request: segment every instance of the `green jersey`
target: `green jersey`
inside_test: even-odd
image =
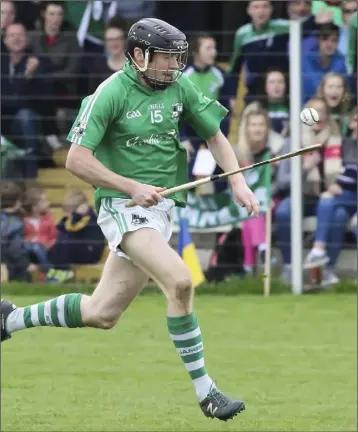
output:
[[[351,73],[356,72],[357,68],[357,11],[352,17],[352,18],[349,24],[349,48],[348,55],[349,73]]]
[[[127,63],[122,71],[116,72],[99,86],[93,95],[86,97],[83,101],[78,115],[67,138],[71,143],[83,146],[93,151],[96,158],[112,172],[141,183],[170,188],[188,182],[186,149],[180,145],[179,126],[181,122],[188,123],[205,141],[214,136],[219,130],[221,121],[227,114],[227,110],[218,102],[203,95],[185,75],[164,91],[155,91],[140,82],[134,69]],[[95,203],[98,211],[101,199],[107,197],[129,198],[126,194],[98,186],[95,191]],[[178,206],[184,207],[186,203],[186,193],[180,192],[170,196]]]

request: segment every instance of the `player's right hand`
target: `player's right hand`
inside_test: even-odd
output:
[[[142,207],[149,207],[155,205],[164,198],[159,194],[167,188],[163,187],[159,187],[137,183],[131,196],[132,200],[138,205]]]

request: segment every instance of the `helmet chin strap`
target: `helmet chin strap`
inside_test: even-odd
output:
[[[129,53],[128,55],[130,58],[132,62],[139,71],[143,73],[144,72],[148,69],[149,57],[150,54],[148,48],[145,52],[144,61],[144,66],[139,66],[137,62],[133,59],[133,58]]]

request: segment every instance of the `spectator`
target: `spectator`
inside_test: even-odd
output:
[[[1,53],[5,53],[6,51],[6,47],[3,40],[4,34],[8,26],[14,23],[16,14],[15,7],[13,2],[9,0],[4,0],[0,2],[1,12]]]
[[[320,121],[312,127],[304,126],[302,135],[303,147],[318,142],[323,146],[321,151],[310,154],[303,158],[303,217],[312,216],[316,215],[316,206],[321,192],[330,186],[334,181],[341,167],[341,147],[342,141],[339,132],[339,126],[329,115],[328,108],[323,100],[314,98],[307,103],[307,107],[316,109],[320,117]],[[291,262],[291,201],[290,192],[291,164],[288,159],[279,163],[276,177],[276,181],[273,186],[272,195],[280,201],[275,211],[277,229],[278,245],[281,251],[283,257],[284,267],[282,277],[286,282],[290,282]],[[290,151],[290,141],[288,137],[283,149],[283,153]]]
[[[189,45],[191,47],[192,63],[188,63],[185,73],[190,79],[201,91],[205,96],[218,101],[229,110],[230,99],[235,98],[236,90],[235,84],[225,71],[216,65],[216,59],[217,55],[216,42],[212,35],[205,33],[201,33],[194,37]],[[187,126],[183,126],[181,130],[181,139],[187,150],[189,162],[189,172],[191,173],[199,146],[204,145],[202,139],[198,137],[194,130]],[[229,132],[229,128],[230,116],[228,115],[223,121],[221,125],[221,129],[226,136]],[[217,166],[215,173],[221,172]],[[216,185],[216,190],[220,186]]]
[[[334,72],[341,73],[345,78],[347,74],[344,56],[338,52],[337,48],[338,46],[339,28],[334,24],[330,23],[331,24],[324,24],[320,26],[320,32],[318,38],[318,46],[315,46],[308,51],[302,60],[303,80],[303,99],[305,102],[315,94],[320,83],[324,75],[329,72]]]
[[[1,262],[6,265],[10,281],[13,280],[20,280],[31,281],[30,272],[34,271],[36,267],[31,265],[25,245],[24,236],[24,226],[22,210],[22,195],[20,187],[14,183],[10,182],[1,182],[0,187],[0,204],[1,208],[0,219]]]
[[[261,79],[263,75],[269,67],[274,68],[278,68],[284,72],[288,72],[288,57],[286,56],[289,31],[289,21],[271,19],[272,13],[272,6],[270,0],[250,0],[247,11],[251,19],[251,23],[243,26],[238,29],[235,36],[234,45],[229,68],[230,73],[239,75],[243,64],[245,64],[247,95],[246,100],[250,101],[254,99]]]
[[[312,16],[311,13],[311,1],[309,0],[289,0],[287,3],[287,10],[288,16],[290,20],[303,19],[307,19]]]
[[[70,268],[74,264],[93,264],[99,261],[103,253],[105,243],[103,234],[97,223],[97,217],[82,191],[75,189],[68,192],[64,198],[63,207],[65,215],[57,226],[59,233],[55,244],[49,251],[49,258],[52,264],[52,268],[47,275],[47,282],[64,282],[73,277],[73,273]]]
[[[239,161],[241,165],[245,165],[259,162],[271,158],[270,144],[268,140],[270,129],[270,121],[267,112],[260,108],[253,110],[244,117],[241,127],[245,132],[246,141],[244,147],[248,150],[244,160]],[[266,244],[265,215],[261,214],[260,216],[243,222],[241,231],[244,250],[244,268],[247,273],[252,273],[258,257],[260,264],[264,264],[265,260]],[[247,176],[248,185],[258,181],[262,184],[270,182],[264,178],[270,175],[270,167],[262,167],[251,171]]]
[[[339,40],[338,51],[346,57],[347,57],[349,49],[350,25],[352,18],[357,11],[357,0],[347,0],[342,2],[341,3],[342,15],[343,19],[343,23],[340,27],[340,36]]]
[[[355,108],[351,114],[350,126],[352,133],[350,137],[343,140],[343,167],[341,173],[337,176],[336,180],[321,197],[318,203],[317,210],[317,228],[313,247],[305,259],[305,268],[309,269],[328,264],[323,275],[323,284],[330,284],[337,283],[339,280],[334,271],[334,268],[343,245],[344,236],[349,220],[357,213],[357,150],[358,128],[358,108]]]
[[[348,121],[349,108],[350,104],[348,86],[347,82],[343,76],[338,73],[332,72],[325,75],[318,88],[316,96],[323,99],[326,103],[333,119],[339,124],[342,136],[347,136],[349,119]]]
[[[43,30],[32,37],[32,44],[33,53],[38,56],[46,56],[51,62],[53,70],[53,76],[55,80],[55,91],[57,96],[69,96],[76,92],[74,77],[79,73],[81,56],[81,52],[76,37],[72,32],[63,30],[64,22],[64,1],[50,1],[45,2],[42,10],[43,26]]]
[[[52,90],[51,66],[47,60],[34,56],[26,52],[28,44],[27,34],[23,25],[14,23],[7,28],[6,34],[4,42],[9,53],[2,55],[1,62],[2,73],[1,78],[2,98],[1,102],[2,122],[2,134],[5,136],[13,135],[18,138],[18,146],[29,151],[28,160],[24,167],[23,175],[27,178],[33,178],[37,176],[36,146],[36,122],[37,114],[40,110],[40,105],[39,98],[48,98]]]
[[[280,70],[274,69],[270,69],[265,75],[262,81],[262,90],[260,90],[261,97],[258,97],[258,101],[253,103],[255,107],[259,103],[264,110],[267,111],[270,119],[272,130],[284,136],[288,135],[289,115],[289,103],[287,93],[287,87],[286,76]],[[245,110],[251,111],[250,103]]]
[[[26,212],[25,221],[25,233],[26,247],[34,263],[39,265],[40,270],[44,275],[49,271],[51,266],[49,261],[47,252],[55,243],[57,236],[57,230],[52,216],[49,210],[49,202],[45,190],[38,186],[34,187],[30,187],[26,192],[24,202],[24,208]]]
[[[253,143],[257,140],[261,141],[264,134],[265,138],[265,146],[270,150],[272,157],[279,154],[284,144],[284,140],[283,136],[272,129],[271,123],[267,113],[262,107],[259,102],[253,102],[246,107],[242,115],[238,132],[238,139],[235,148],[236,154],[240,164],[244,165],[248,164],[252,150],[250,150],[254,144]],[[251,133],[248,135],[248,119],[249,115],[251,118],[250,122],[254,125],[251,129]],[[256,116],[252,117],[251,114],[256,114],[260,113]]]
[[[100,56],[93,64],[90,71],[90,93],[93,93],[99,85],[102,82],[115,72],[122,69],[126,61],[125,51],[124,50],[126,30],[125,22],[118,17],[114,17],[110,21],[105,31],[105,45],[106,55]]]

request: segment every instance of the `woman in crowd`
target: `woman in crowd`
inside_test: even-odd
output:
[[[331,72],[325,75],[317,91],[317,97],[323,99],[327,105],[331,116],[339,124],[342,137],[348,136],[348,125],[349,121],[348,118],[349,114],[350,100],[347,81],[341,74],[335,72]]]
[[[253,102],[247,106],[244,112],[244,114],[246,110],[250,111],[253,107],[257,108],[259,105],[268,112],[268,115],[271,122],[271,126],[274,131],[285,136],[288,134],[289,113],[289,104],[287,92],[287,83],[285,74],[278,69],[270,69],[265,75],[263,81],[262,88],[259,92],[259,94],[264,96],[258,97],[258,102]]]

